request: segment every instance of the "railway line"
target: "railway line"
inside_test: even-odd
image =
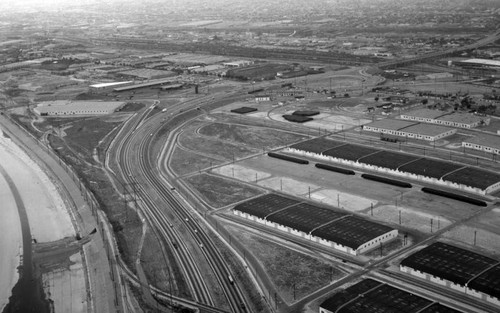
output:
[[[149,224],[162,239],[163,243],[168,245],[173,252],[197,303],[209,309],[215,305],[210,292],[197,265],[199,263],[190,252],[185,242],[186,238],[180,235],[176,228],[185,227],[207,261],[215,276],[218,284],[223,291],[232,312],[246,312],[246,300],[238,285],[229,280],[230,270],[211,238],[200,225],[196,216],[187,209],[186,205],[169,184],[166,177],[162,177],[156,169],[158,160],[151,153],[154,143],[154,139],[162,128],[161,120],[164,115],[146,119],[149,113],[145,112],[132,121],[125,128],[134,130],[129,133],[125,131],[119,133],[120,138],[117,142],[115,162],[120,165],[120,175],[124,181],[134,184],[143,201],[141,210]],[[205,103],[207,99],[199,98],[184,103],[178,112],[177,108],[167,110],[167,114],[175,110],[179,113],[194,110]]]
[[[142,114],[131,120],[129,125],[125,125],[122,132],[117,135],[123,137],[118,142],[116,149],[116,158],[115,162],[120,165],[120,175],[123,181],[132,184],[136,185],[135,191],[139,194],[143,204],[141,208],[143,214],[148,223],[154,230],[156,235],[175,252],[176,261],[180,268],[192,293],[195,300],[206,304],[213,305],[208,289],[201,278],[201,274],[193,258],[189,253],[178,233],[171,229],[172,221],[168,219],[154,200],[159,194],[151,195],[150,190],[146,190],[139,178],[142,174],[135,171],[138,169],[136,163],[143,158],[138,151],[132,148],[134,140],[142,141],[140,137],[140,130],[150,111],[148,108]],[[126,134],[127,129],[132,131]],[[177,249],[173,246],[177,245]]]

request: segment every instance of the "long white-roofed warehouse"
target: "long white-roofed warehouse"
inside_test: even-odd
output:
[[[498,155],[500,154],[500,136],[496,135],[492,135],[485,133],[481,133],[476,136],[467,139],[462,142],[462,147],[482,151],[484,151],[488,153],[492,153]]]
[[[490,121],[490,117],[480,116],[468,113],[463,113],[452,111],[443,111],[428,109],[417,109],[400,115],[401,119],[411,121],[435,124],[453,127],[462,128],[474,128],[483,125],[489,125]]]
[[[375,132],[407,138],[409,138],[430,141],[435,141],[452,135],[456,133],[456,129],[438,125],[424,124],[419,123],[406,120],[390,119],[383,119],[362,126],[365,131]]]
[[[89,92],[92,93],[97,93],[113,91],[113,89],[119,86],[123,86],[133,84],[133,81],[123,81],[121,82],[113,82],[101,83],[89,85]]]
[[[32,110],[37,114],[41,116],[58,116],[81,115],[106,115],[114,112],[125,105],[125,102],[113,101],[82,101],[60,100],[41,102]]]

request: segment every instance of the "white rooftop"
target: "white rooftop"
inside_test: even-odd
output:
[[[500,61],[496,60],[482,59],[468,59],[461,62],[474,63],[484,65],[496,66],[500,67]]]
[[[95,88],[103,88],[111,86],[122,85],[122,84],[133,83],[133,81],[125,81],[123,82],[114,82],[102,83],[94,84],[90,85],[90,87]]]

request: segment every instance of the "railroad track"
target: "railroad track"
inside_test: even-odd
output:
[[[196,218],[189,211],[184,203],[173,191],[164,177],[162,177],[156,169],[157,165],[151,154],[154,140],[161,128],[160,117],[147,119],[147,113],[143,113],[139,118],[127,125],[127,129],[135,129],[131,134],[122,133],[123,139],[118,141],[116,160],[120,167],[120,173],[124,181],[128,181],[135,184],[143,202],[142,211],[149,224],[173,251],[196,301],[207,307],[213,307],[213,300],[193,257],[181,237],[173,226],[172,220],[183,222],[187,229],[205,257],[227,299],[232,312],[246,312],[246,301],[239,287],[229,277],[231,273],[222,256],[209,236],[199,224]],[[176,109],[179,113],[194,110],[205,103],[206,99],[200,98],[186,102],[181,109]],[[177,248],[173,247],[176,242]]]
[[[135,191],[139,194],[144,205],[141,206],[142,212],[145,217],[155,232],[170,248],[174,253],[176,260],[196,301],[204,303],[209,305],[213,305],[209,290],[204,283],[201,274],[188,250],[180,236],[169,226],[172,224],[163,213],[154,200],[149,192],[144,187],[138,179],[136,160],[141,160],[142,158],[138,151],[132,148],[133,143],[139,135],[140,130],[151,110],[147,109],[140,115],[128,122],[119,134],[123,139],[117,141],[118,145],[116,148],[116,158],[115,162],[120,166],[120,175],[123,181],[131,183],[136,186]],[[126,129],[132,130],[132,133],[126,133]],[[178,247],[176,250],[174,244]]]

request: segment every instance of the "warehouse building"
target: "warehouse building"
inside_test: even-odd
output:
[[[226,74],[226,67],[222,65],[218,64],[213,64],[215,65],[199,66],[196,68],[190,69],[188,68],[189,73],[200,74],[216,75],[225,76]]]
[[[234,68],[248,66],[254,64],[254,61],[244,60],[239,60],[237,61],[227,62],[223,63],[223,67],[224,66],[228,68]]]
[[[453,78],[453,74],[451,73],[446,72],[442,72],[440,73],[433,73],[424,75],[420,75],[416,77],[417,80],[428,79],[436,80],[441,79]]]
[[[160,87],[161,90],[163,91],[167,91],[180,89],[185,86],[183,85],[185,84],[172,84],[168,85],[165,85]]]
[[[500,262],[491,258],[464,249],[440,242],[436,242],[413,254],[404,259],[400,264],[400,270],[411,275],[451,289],[480,299],[492,304],[500,306]]]
[[[376,248],[387,242],[394,240],[398,234],[398,230],[351,215],[285,197],[275,194],[268,194],[237,205],[233,208],[233,214],[253,221],[332,248],[353,255],[358,255]]]
[[[319,313],[334,313],[339,312],[360,313],[375,312],[379,313],[388,312],[442,313],[461,313],[459,311],[422,297],[415,294],[372,279],[363,279],[363,280],[344,289],[338,291],[320,304]]]
[[[498,60],[482,59],[469,59],[465,60],[456,62],[466,68],[487,68],[491,69],[500,70],[500,61]]]
[[[387,119],[376,121],[362,126],[363,130],[373,132],[401,137],[430,141],[435,141],[452,135],[456,133],[456,129],[435,125],[426,125],[405,120]]]
[[[387,151],[371,147],[352,144],[340,141],[320,137],[292,145],[284,150],[286,152],[346,166],[400,177],[460,190],[466,192],[484,195],[500,190],[500,174],[496,172],[437,159],[423,157],[392,151]]]
[[[461,128],[473,128],[484,125],[490,125],[490,118],[485,116],[478,116],[473,114],[467,113],[451,113],[442,116],[436,119],[436,124],[454,127]]]
[[[160,70],[152,69],[140,68],[142,69],[135,69],[126,71],[118,72],[115,74],[124,77],[134,78],[142,80],[160,79],[177,75],[175,72],[169,71]]]
[[[483,125],[489,125],[490,121],[489,117],[482,116],[478,116],[468,113],[461,113],[450,111],[447,112],[443,111],[427,109],[421,109],[417,110],[414,110],[403,114],[399,117],[404,120],[441,125],[459,128],[472,128],[477,127]]]
[[[89,92],[92,93],[102,93],[112,91],[115,87],[129,85],[133,83],[133,81],[125,81],[121,82],[115,82],[101,83],[89,85]]]
[[[166,79],[162,79],[154,80],[147,82],[135,84],[119,87],[117,87],[113,89],[115,92],[119,92],[128,91],[136,89],[151,87],[166,85],[170,85],[176,83],[177,83],[177,79],[168,78]]]
[[[462,142],[462,147],[476,150],[494,154],[499,155],[500,153],[500,136],[481,133],[479,136],[473,137]]]
[[[256,95],[255,97],[255,101],[258,102],[266,102],[271,101],[271,96],[269,95]]]
[[[40,116],[58,116],[81,115],[102,115],[111,114],[125,105],[125,102],[112,101],[108,102],[102,101],[82,101],[60,100],[52,101],[39,103],[33,111]]]

